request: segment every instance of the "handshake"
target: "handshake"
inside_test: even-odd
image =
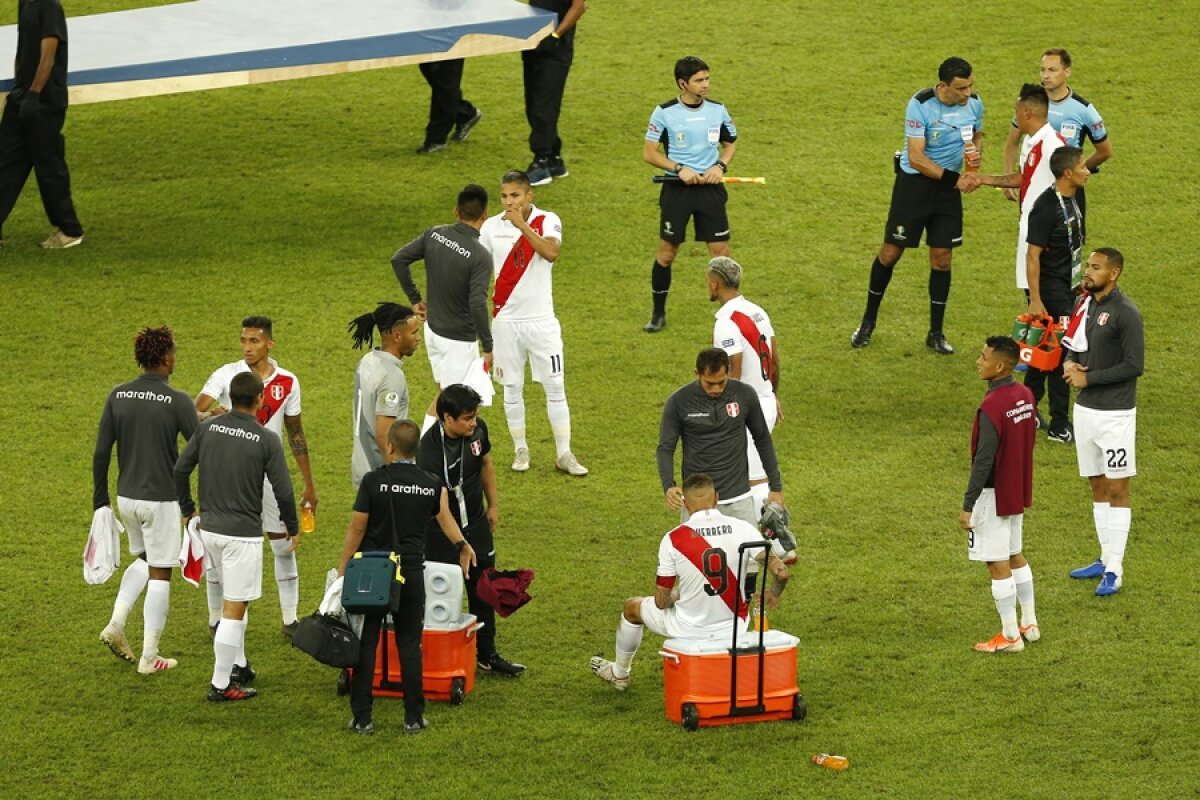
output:
[[[960,175],[955,185],[957,189],[964,193],[971,193],[983,185],[985,185],[983,178],[979,174],[967,172]]]

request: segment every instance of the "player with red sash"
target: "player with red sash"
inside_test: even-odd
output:
[[[243,320],[240,340],[243,359],[221,366],[211,375],[196,399],[196,407],[202,418],[223,413],[231,408],[229,389],[233,376],[245,372],[253,372],[264,384],[262,404],[256,413],[259,424],[282,440],[284,427],[297,466],[302,474],[305,486],[300,503],[315,511],[318,502],[301,415],[300,384],[295,374],[279,366],[269,355],[275,345],[271,319],[264,316],[252,316]],[[268,480],[264,485],[262,521],[274,554],[276,582],[278,586],[284,634],[290,636],[297,626],[298,590],[298,569],[295,552],[299,537],[290,540],[274,499],[275,495]],[[214,632],[221,617],[223,600],[221,585],[208,581],[209,626]]]
[[[1012,373],[1019,360],[1019,349],[1009,336],[988,337],[975,366],[981,379],[988,382],[988,390],[976,414],[972,434],[972,468],[959,519],[960,527],[967,531],[968,559],[986,562],[992,581],[992,593],[1003,629],[989,641],[974,645],[977,652],[1022,652],[1025,641],[1034,642],[1041,637],[1035,614],[1032,571],[1022,554],[1023,512],[1032,505],[1033,451],[1035,436],[1035,409],[1031,391],[1013,379]],[[1017,620],[1018,601],[1021,609],[1021,625]]]
[[[775,333],[769,317],[763,309],[746,299],[740,292],[743,270],[739,263],[727,256],[718,256],[709,261],[707,279],[710,301],[719,302],[713,334],[713,346],[729,353],[731,364],[729,376],[751,386],[758,395],[768,430],[773,430],[776,423],[782,416],[777,395],[780,366]],[[761,514],[768,495],[767,475],[751,436],[747,432],[747,456],[751,489],[756,514]]]
[[[552,269],[560,254],[562,242],[562,223],[556,214],[533,206],[533,194],[527,174],[512,170],[501,177],[501,200],[505,210],[483,223],[479,239],[492,254],[495,276],[493,299],[494,378],[504,387],[504,408],[515,451],[512,469],[522,473],[531,467],[527,441],[523,389],[527,361],[534,381],[542,384],[546,395],[547,412],[555,442],[557,469],[575,477],[589,474],[570,450],[571,427],[565,387],[561,326],[554,312],[552,289]]]
[[[683,484],[683,502],[690,515],[686,522],[664,535],[659,547],[655,596],[627,598],[616,637],[616,657],[612,662],[598,655],[590,659],[591,670],[620,692],[628,688],[632,661],[640,645],[645,627],[657,634],[670,638],[706,639],[729,636],[735,619],[744,631],[748,608],[738,597],[739,557],[748,561],[752,552],[760,562],[765,558],[774,581],[765,594],[768,607],[775,608],[790,576],[787,566],[763,549],[739,553],[741,543],[762,541],[762,535],[746,521],[723,515],[717,509],[717,493],[711,478],[704,473],[690,475]],[[743,563],[739,572],[745,576],[747,565]]]

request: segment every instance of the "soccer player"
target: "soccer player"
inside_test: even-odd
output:
[[[710,476],[693,473],[684,482],[683,501],[689,515],[686,521],[666,534],[659,545],[656,585],[654,597],[633,597],[626,599],[616,638],[616,656],[613,662],[597,655],[589,660],[594,674],[621,692],[629,687],[632,662],[642,640],[644,628],[667,638],[706,639],[729,636],[734,623],[745,632],[748,612],[737,591],[737,574],[744,574],[750,557],[765,562],[773,580],[765,595],[768,607],[775,609],[790,577],[787,566],[765,549],[739,553],[740,544],[763,540],[757,529],[739,518],[724,516],[718,509],[718,493]]]
[[[556,446],[556,468],[572,476],[586,476],[589,472],[570,451],[571,423],[565,388],[561,326],[555,314],[552,293],[552,270],[562,249],[562,224],[556,213],[534,207],[530,180],[526,173],[511,170],[501,177],[501,200],[505,210],[484,222],[479,235],[483,245],[491,252],[496,278],[493,300],[495,358],[492,374],[504,386],[504,409],[515,452],[512,469],[521,473],[530,469],[523,390],[526,362],[530,364],[533,380],[542,384],[546,395],[546,408]]]
[[[768,429],[772,431],[780,416],[777,395],[780,362],[774,330],[769,317],[763,309],[746,299],[740,292],[743,270],[731,257],[719,256],[709,261],[707,280],[710,301],[719,302],[713,334],[713,346],[724,350],[730,357],[730,377],[748,385],[756,391]],[[747,455],[750,485],[756,515],[761,511],[766,502],[768,492],[767,475],[752,437],[747,430]]]
[[[275,346],[272,320],[264,316],[252,316],[242,320],[240,339],[243,359],[224,365],[211,374],[196,399],[196,408],[200,413],[223,414],[230,408],[232,379],[239,374],[252,372],[264,383],[264,398],[255,411],[259,423],[281,441],[285,426],[291,451],[305,483],[301,503],[315,513],[318,503],[305,433],[302,425],[300,384],[295,374],[279,366],[270,355]],[[295,549],[299,540],[288,536],[285,521],[274,501],[278,493],[268,483],[261,493],[263,499],[261,530],[266,531],[273,553],[284,635],[291,637],[296,627],[299,598],[298,571]],[[206,574],[210,628],[214,629],[221,619],[223,590]]]
[[[398,610],[392,613],[396,646],[400,658],[405,710],[404,733],[418,733],[425,728],[421,649],[425,600],[424,573],[426,525],[435,520],[454,551],[466,576],[476,556],[450,514],[446,490],[437,478],[416,466],[415,459],[420,439],[419,427],[408,419],[394,420],[387,430],[385,447],[389,464],[368,472],[359,486],[340,561],[338,573],[344,575],[347,564],[357,551],[387,551],[399,554],[403,582]],[[385,615],[382,611],[365,614],[360,639],[360,658],[351,681],[350,704],[353,715],[349,728],[360,734],[373,734],[372,689],[379,635]]]
[[[1082,280],[1082,256],[1086,233],[1085,214],[1077,202],[1078,193],[1087,182],[1089,173],[1081,150],[1064,145],[1051,156],[1050,165],[1056,182],[1035,199],[1030,212],[1027,237],[1028,241],[1027,270],[1030,298],[1030,314],[1050,316],[1065,323],[1070,319],[1078,286]],[[1029,366],[1024,384],[1032,390],[1035,406],[1049,390],[1050,418],[1047,434],[1050,441],[1069,443],[1074,439],[1073,427],[1068,417],[1070,390],[1063,377],[1062,363],[1054,370],[1048,373]]]
[[[706,242],[711,256],[729,256],[730,225],[725,207],[727,196],[722,180],[736,150],[736,128],[725,106],[708,98],[710,77],[709,65],[696,56],[687,56],[676,61],[674,72],[678,97],[657,106],[652,113],[644,140],[643,160],[652,166],[667,171],[669,177],[678,178],[663,183],[660,193],[660,240],[652,272],[653,314],[643,329],[650,334],[661,331],[666,324],[665,307],[671,281],[671,267],[685,236],[689,220],[694,220],[694,240]]]
[[[1108,597],[1121,589],[1123,578],[1123,559],[1131,527],[1130,480],[1136,473],[1136,381],[1144,370],[1144,326],[1140,309],[1116,285],[1124,270],[1124,256],[1114,248],[1099,248],[1089,255],[1082,285],[1087,293],[1075,310],[1064,341],[1066,363],[1063,374],[1068,384],[1078,390],[1075,408],[1075,437],[1080,474],[1089,478],[1093,499],[1093,515],[1102,553],[1094,563],[1070,572],[1072,579],[1101,579],[1095,595]]]
[[[99,637],[118,657],[134,662],[134,656],[125,634],[125,624],[131,609],[145,588],[143,649],[136,669],[146,675],[175,667],[178,660],[159,656],[159,642],[168,617],[171,570],[178,565],[182,541],[181,516],[172,473],[178,454],[178,437],[191,438],[198,424],[190,396],[167,383],[176,365],[176,347],[170,327],[143,328],[135,339],[134,356],[143,373],[137,378],[114,388],[106,399],[99,426],[93,460],[94,509],[111,505],[107,479],[114,443],[118,449],[118,511],[128,534],[130,551],[137,557],[123,573],[111,620]]]
[[[959,172],[979,168],[984,104],[974,92],[974,78],[971,65],[962,58],[950,57],[939,66],[937,85],[917,92],[909,102],[906,114],[906,144],[895,159],[895,178],[883,244],[872,265],[866,306],[861,323],[851,337],[852,348],[867,347],[876,326],[878,311],[894,269],[906,249],[919,246],[922,233],[926,234],[931,268],[929,279],[930,327],[925,344],[940,356],[955,352],[943,333],[944,314],[950,288],[952,251],[963,243],[963,211],[961,193],[973,191],[979,185],[974,175]]]
[[[527,172],[533,185],[549,184],[554,178],[566,177],[569,173],[561,155],[562,143],[557,129],[566,83],[573,59],[576,24],[586,10],[585,0],[530,0],[530,6],[556,12],[558,18],[556,28],[533,49],[522,51],[525,109],[530,128],[529,145],[534,157]]]
[[[482,347],[485,369],[491,370],[493,344],[487,305],[487,295],[491,282],[492,258],[480,242],[478,232],[487,218],[488,194],[483,187],[470,183],[459,193],[455,210],[457,224],[432,227],[397,251],[391,261],[395,275],[418,315],[425,320],[424,339],[435,382],[440,392],[443,387],[462,382]],[[425,260],[428,306],[412,279],[411,264],[419,260]],[[435,397],[428,408],[422,428],[423,433],[437,422]]]
[[[401,359],[413,355],[420,345],[420,321],[410,307],[383,301],[375,310],[351,321],[348,327],[353,337],[355,350],[373,345],[375,329],[379,332],[381,344],[364,355],[356,368],[354,384],[354,435],[352,451],[352,482],[357,490],[365,473],[384,466],[389,430],[396,419],[407,419],[409,412],[409,391]]]
[[[417,456],[417,466],[440,478],[448,493],[451,511],[468,542],[477,554],[478,568],[467,577],[466,586],[469,610],[483,625],[477,636],[477,666],[480,671],[517,678],[527,667],[504,659],[496,649],[496,614],[494,609],[478,597],[477,583],[483,571],[496,565],[494,533],[499,521],[496,477],[487,425],[478,415],[480,396],[467,385],[453,384],[444,388],[437,400],[438,423],[423,434]],[[426,560],[449,564],[459,564],[460,553],[450,545],[440,526],[427,526]]]
[[[285,540],[293,551],[300,538],[295,502],[280,439],[261,426],[257,414],[265,400],[263,383],[254,372],[244,371],[232,376],[227,392],[232,411],[202,422],[174,467],[177,494],[183,514],[190,519],[197,511],[190,492],[190,474],[199,465],[200,534],[205,548],[206,579],[223,590],[221,619],[214,633],[214,669],[207,698],[215,703],[251,699],[257,690],[245,686],[256,678],[245,653],[246,614],[249,602],[261,597],[262,573],[262,517],[264,488],[272,493],[286,532]]]
[[[1050,48],[1043,52],[1040,64],[1041,84],[1046,90],[1050,101],[1048,120],[1052,127],[1060,134],[1067,145],[1082,149],[1084,138],[1091,139],[1094,150],[1087,160],[1088,169],[1094,173],[1099,171],[1100,166],[1112,157],[1112,144],[1100,114],[1090,102],[1077,94],[1066,84],[1072,73],[1072,57],[1065,48]],[[1018,143],[1021,132],[1014,121],[1004,148],[1005,170],[1012,171],[1018,150]],[[1082,191],[1077,199],[1081,210],[1086,211],[1086,201]],[[1014,193],[1007,192],[1009,199],[1018,199]]]
[[[989,641],[975,644],[976,652],[1022,652],[1025,640],[1033,642],[1041,638],[1035,612],[1032,571],[1022,553],[1024,510],[1032,505],[1033,452],[1035,439],[1034,403],[1029,389],[1013,380],[1012,372],[1019,361],[1019,348],[1009,336],[988,337],[976,364],[977,373],[989,386],[975,417],[971,438],[972,467],[959,518],[960,527],[967,532],[968,559],[986,562],[992,581],[992,595],[1001,620],[1002,630]],[[1021,608],[1021,625],[1017,619],[1017,603]]]

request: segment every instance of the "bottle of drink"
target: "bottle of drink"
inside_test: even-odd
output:
[[[973,142],[969,142],[964,145],[964,171],[968,173],[976,173],[979,169],[979,151],[977,146]]]
[[[302,533],[312,533],[315,529],[315,513],[310,504],[305,503],[301,506],[300,515],[300,529]]]
[[[825,767],[832,770],[842,771],[849,767],[849,761],[847,757],[822,753],[813,756],[812,760],[814,764]]]

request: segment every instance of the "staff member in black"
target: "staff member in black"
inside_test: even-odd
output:
[[[423,435],[417,457],[417,466],[439,477],[447,491],[450,509],[477,555],[478,568],[469,575],[466,582],[469,609],[483,625],[477,636],[477,668],[483,671],[511,677],[521,675],[527,667],[504,659],[496,650],[495,610],[477,596],[477,583],[482,572],[496,564],[493,534],[499,521],[495,469],[490,454],[490,441],[486,423],[477,416],[481,398],[473,389],[460,383],[444,387],[436,402],[438,422]],[[458,563],[458,555],[434,525],[427,528],[426,551],[428,560],[448,564]]]
[[[530,0],[529,5],[558,13],[558,21],[554,30],[533,49],[522,51],[526,116],[531,129],[529,143],[534,158],[527,171],[531,186],[538,186],[550,183],[552,179],[566,177],[569,173],[561,155],[562,142],[558,134],[558,125],[566,83],[573,59],[576,23],[586,10],[585,0]]]
[[[426,526],[434,519],[465,574],[469,576],[469,566],[475,564],[475,554],[449,513],[446,491],[435,477],[417,467],[414,460],[420,439],[419,426],[408,420],[396,420],[389,429],[387,444],[388,464],[368,473],[361,481],[344,542],[338,574],[344,574],[348,561],[359,551],[387,551],[399,554],[403,582],[398,610],[393,612],[395,641],[401,664],[405,709],[405,733],[420,733],[428,724],[423,715],[424,705],[421,647],[425,598],[423,574],[425,554]],[[380,631],[385,614],[381,611],[365,614],[360,640],[360,657],[351,682],[350,704],[353,715],[349,727],[355,732],[368,735],[374,732],[372,717],[373,695],[371,690]]]
[[[461,89],[461,83],[465,59],[460,58],[418,64],[419,70],[431,89],[429,120],[425,130],[424,142],[415,152],[423,155],[445,150],[448,137],[456,141],[464,141],[475,125],[481,120],[483,113],[466,100]],[[455,131],[451,137],[451,128]]]

